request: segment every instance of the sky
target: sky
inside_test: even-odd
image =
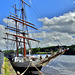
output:
[[[43,47],[52,46],[61,45],[60,43],[61,41],[62,45],[74,45],[75,43],[75,37],[74,39],[75,33],[75,0],[23,0],[26,1],[31,7],[31,8],[25,5],[25,12],[27,16],[27,21],[28,21],[35,24],[36,26],[34,27],[38,28],[38,32],[32,29],[30,31],[30,27],[29,29],[30,33],[30,37],[34,37],[32,35],[32,31],[35,39],[39,39],[40,41],[40,42],[38,45],[37,43],[33,42],[31,44],[33,43],[33,47],[37,47],[37,44],[39,47]],[[1,49],[5,49],[6,47],[5,48],[5,43],[3,39],[2,41],[2,37],[6,36],[3,33],[5,32],[4,27],[5,26],[7,25],[7,18],[5,17],[11,14],[8,12],[13,12],[14,14],[14,9],[10,6],[13,5],[16,3],[18,6],[16,7],[20,9],[21,7],[21,5],[20,0],[1,0],[0,3],[0,34],[1,34],[0,38],[1,42],[0,43],[0,47]],[[9,22],[8,20],[9,24],[14,25],[10,19]],[[20,14],[19,11],[18,14]]]

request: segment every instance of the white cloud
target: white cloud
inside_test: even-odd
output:
[[[2,25],[0,25],[0,49],[2,50],[6,48],[5,41],[3,38],[5,37],[5,27]]]
[[[39,38],[40,42],[39,44],[34,42],[31,42],[32,47],[39,47],[37,46],[42,47],[51,46],[55,46],[59,44],[60,46],[59,40],[62,44],[63,45],[70,45],[75,44],[75,38],[72,38],[72,36],[75,36],[75,12],[70,12],[68,13],[67,13],[63,15],[58,17],[54,17],[51,19],[50,19],[46,17],[38,20],[42,22],[43,22],[43,27],[42,27],[38,30],[41,32],[36,33],[38,32],[35,33],[32,31],[30,34],[31,39],[32,37],[38,40]],[[14,25],[10,19],[9,23]],[[7,19],[2,20],[6,22],[4,23],[7,23]],[[32,32],[34,33],[32,34]]]
[[[72,36],[75,36],[75,12],[70,12],[68,13],[67,13],[63,15],[58,17],[54,17],[50,19],[46,17],[45,18],[37,19],[42,22],[43,22],[43,27],[39,29],[41,30],[39,31],[45,31],[45,36],[43,35],[41,35],[45,37],[44,41],[41,42],[45,43],[49,43],[47,44],[51,43],[53,43],[49,45],[56,45],[55,42],[57,43],[58,41],[53,42],[51,39],[54,38],[55,40],[59,39],[62,44],[65,45],[70,45],[75,44],[74,41],[75,43],[75,38],[72,38]],[[49,41],[46,41],[47,40]]]
[[[8,41],[2,38],[7,38],[6,34],[5,33],[10,31],[8,30],[9,31],[5,30],[5,26],[4,25],[0,25],[0,49],[3,50],[7,50],[7,46],[8,47],[10,47],[8,49],[15,49],[14,42],[13,42],[9,40]],[[8,37],[11,38],[11,36]]]
[[[7,24],[13,26],[15,26],[15,21],[13,20],[9,20],[11,19],[4,18],[3,21]]]
[[[72,35],[69,35],[68,33],[54,32],[48,32],[44,31],[40,33],[33,33],[34,36],[36,36],[34,37],[38,39],[39,37],[40,41],[39,45],[40,47],[43,46],[41,47],[46,46],[55,46],[59,44],[60,46],[59,40],[62,44],[63,45],[70,45],[74,44],[75,41],[73,37],[72,39]]]
[[[72,38],[72,36],[75,36],[75,31],[74,27],[75,29],[74,23],[75,25],[75,21],[73,20],[73,23],[68,22],[72,20],[71,19],[74,19],[74,14],[75,12],[72,13],[71,11],[70,13],[64,14],[64,15],[60,17],[61,16],[57,17],[59,19],[54,18],[50,19],[46,18],[38,19],[43,22],[44,26],[41,28],[40,29],[41,32],[37,33],[33,33],[33,36],[34,34],[35,38],[40,39],[40,44],[38,45],[42,47],[49,46],[55,46],[59,44],[60,46],[59,40],[62,44],[63,45],[71,45],[75,44],[75,38]],[[73,17],[70,19],[67,18],[70,18],[71,15]],[[66,15],[66,20],[65,18]],[[63,18],[64,16],[64,20]],[[33,37],[32,35],[31,37]]]
[[[32,3],[32,1],[30,0],[31,5]]]
[[[43,22],[44,25],[61,25],[70,23],[72,23],[70,24],[75,23],[75,12],[70,12],[68,13],[67,13],[61,16],[57,17],[53,17],[52,19],[48,19],[47,17],[41,19],[37,19],[42,22]]]
[[[3,21],[5,23],[9,26],[14,27],[16,27],[15,22],[15,21],[10,19],[4,18]],[[19,24],[19,22],[17,22],[18,27],[22,28]]]
[[[54,17],[51,19],[50,19],[46,17],[41,19],[37,19],[42,22],[43,22],[44,26],[40,29],[44,29],[44,31],[46,27],[48,31],[49,30],[62,32],[73,33],[71,34],[75,33],[75,28],[74,30],[75,26],[75,12],[71,12],[67,13],[63,15],[58,17]]]
[[[75,3],[75,1],[72,2]]]

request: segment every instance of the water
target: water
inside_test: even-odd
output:
[[[49,63],[48,64],[47,66],[43,67],[41,71],[46,75],[75,75],[75,56],[67,55],[63,55],[59,57],[58,57]]]

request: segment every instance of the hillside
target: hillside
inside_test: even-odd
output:
[[[50,46],[52,47],[48,47],[40,48],[41,47],[37,48],[32,48],[32,54],[45,54],[48,53],[49,55],[52,49],[55,53],[58,49],[59,47],[60,46]],[[70,45],[72,46],[64,46],[60,48],[64,48],[62,49],[66,48],[70,48],[69,49],[67,52],[66,51],[64,55],[75,55],[75,45]],[[15,52],[17,51],[15,50],[16,51],[11,50],[7,50],[9,51],[5,50],[4,53],[7,54],[11,54]],[[19,48],[19,53],[22,54],[21,48],[20,50]],[[28,50],[26,51],[27,53],[28,55]]]

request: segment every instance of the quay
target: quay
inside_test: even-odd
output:
[[[0,75],[3,73],[1,73],[2,67],[2,66],[4,58],[4,54],[0,49]]]
[[[4,57],[3,63],[1,68],[1,72],[0,75],[16,75],[16,73],[13,68],[8,58]]]

